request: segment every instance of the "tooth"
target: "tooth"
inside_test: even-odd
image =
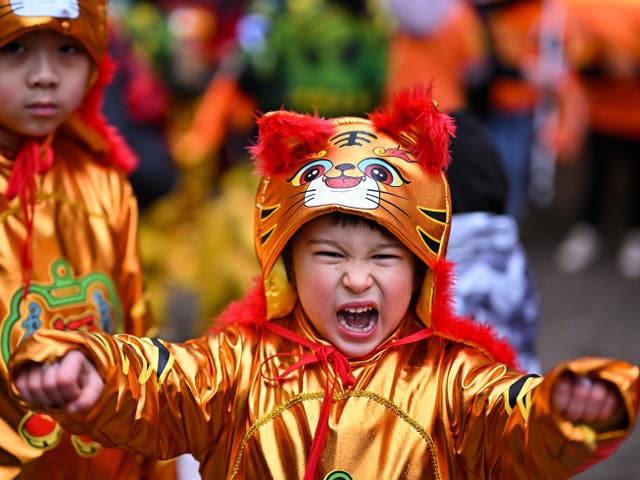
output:
[[[360,307],[356,308],[350,308],[344,309],[348,312],[351,313],[363,313],[369,311],[370,311],[374,308],[370,307]]]

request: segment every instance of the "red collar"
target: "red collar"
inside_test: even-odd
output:
[[[298,353],[286,352],[274,354],[263,361],[263,365],[278,356],[299,356],[300,359],[275,378],[268,377],[261,373],[264,379],[283,381],[289,374],[309,364],[320,363],[324,370],[326,379],[325,384],[323,401],[318,422],[312,443],[305,473],[304,480],[313,480],[322,452],[328,429],[328,419],[336,383],[339,379],[344,388],[354,387],[356,379],[352,372],[349,360],[334,346],[317,342],[305,337],[274,322],[268,321],[262,326],[267,330],[279,336],[287,339],[309,349],[310,353]],[[380,352],[390,348],[420,341],[429,337],[432,333],[431,328],[425,328],[410,335],[384,343],[373,351],[363,359],[371,358]]]

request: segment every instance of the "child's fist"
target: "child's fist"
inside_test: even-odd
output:
[[[566,374],[560,377],[556,386],[554,399],[556,408],[572,422],[577,423],[601,424],[607,428],[613,428],[615,423],[621,422],[620,415],[622,403],[619,394],[609,382],[599,379],[592,379],[588,377]]]
[[[103,390],[104,382],[92,363],[82,352],[73,350],[69,352],[54,364],[32,364],[22,369],[16,377],[15,384],[19,393],[24,400],[32,404],[47,407],[55,406],[64,408],[71,413],[91,408],[95,403]]]

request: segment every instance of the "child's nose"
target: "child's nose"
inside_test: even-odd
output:
[[[371,287],[373,283],[373,280],[370,269],[366,265],[357,263],[351,263],[344,271],[342,279],[343,285],[350,290],[357,293],[364,291]]]
[[[28,79],[30,86],[50,87],[58,84],[59,78],[57,69],[54,61],[45,52],[39,52],[32,57],[31,66]]]

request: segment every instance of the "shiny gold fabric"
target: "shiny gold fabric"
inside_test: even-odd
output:
[[[131,188],[120,171],[101,165],[99,154],[61,134],[53,143],[54,159],[52,167],[44,176],[36,175],[36,198],[33,237],[33,263],[29,293],[23,299],[24,281],[21,254],[26,234],[19,197],[10,201],[0,194],[0,318],[2,359],[0,363],[0,479],[11,478],[23,470],[23,478],[44,479],[69,478],[69,467],[74,473],[73,478],[90,479],[139,478],[138,465],[144,462],[128,453],[100,451],[97,456],[84,458],[79,454],[86,445],[75,449],[68,435],[48,436],[49,430],[35,434],[27,424],[18,426],[28,412],[7,395],[7,363],[10,355],[27,336],[41,328],[119,332],[125,331],[142,335],[148,332],[150,320],[142,294],[142,281],[136,240],[137,230],[137,210]],[[0,156],[0,193],[5,191],[13,163],[10,153]],[[101,462],[106,469],[102,477],[94,471]],[[90,460],[96,461],[92,470],[89,465]]]
[[[638,368],[619,361],[583,359],[559,366],[544,379],[515,372],[495,362],[475,348],[433,334],[429,339],[383,350],[370,359],[350,362],[357,383],[346,390],[338,381],[330,408],[329,429],[316,478],[327,479],[565,479],[610,453],[629,432],[638,408]],[[46,331],[36,333],[14,358],[13,368],[31,360],[41,361],[59,356],[71,348],[80,348],[95,361],[110,388],[91,411],[74,415],[53,413],[69,431],[81,432],[88,428],[104,443],[129,446],[150,455],[171,456],[191,450],[201,462],[203,479],[299,479],[303,476],[324,393],[325,377],[321,365],[311,363],[280,380],[275,379],[297,360],[305,348],[266,331],[247,333],[229,327],[217,335],[176,345],[125,336],[109,337]],[[618,384],[629,420],[619,430],[597,433],[585,425],[573,425],[556,415],[549,401],[557,376],[566,370],[605,378]],[[320,342],[297,308],[292,316],[275,321],[309,339]],[[393,338],[404,338],[423,327],[410,317]]]
[[[0,0],[0,45],[4,45],[19,36],[34,30],[50,29],[64,35],[69,35],[81,43],[87,50],[96,65],[108,50],[108,40],[106,6],[105,0],[50,0],[45,2],[33,0]]]

